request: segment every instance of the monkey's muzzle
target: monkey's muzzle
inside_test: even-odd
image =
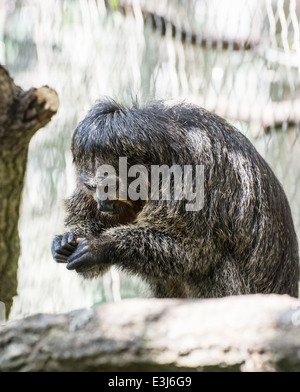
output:
[[[133,207],[133,203],[129,200],[101,200],[97,199],[97,207],[99,211],[104,212],[108,212],[112,213],[117,212],[120,208],[120,206],[125,204],[130,207],[132,208]]]
[[[112,212],[116,209],[115,202],[116,201],[108,200],[101,200],[97,199],[97,207],[99,211],[104,212]]]

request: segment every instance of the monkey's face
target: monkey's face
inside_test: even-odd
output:
[[[134,208],[133,202],[131,200],[121,199],[120,196],[120,179],[117,175],[113,175],[106,172],[102,176],[97,173],[94,175],[83,170],[80,174],[80,179],[85,191],[93,197],[97,204],[97,208],[102,212],[113,213],[118,213],[125,208]]]
[[[100,164],[98,160],[96,163],[85,165],[83,170],[79,172],[79,178],[85,192],[90,195],[96,201],[98,210],[104,213],[123,215],[127,215],[129,217],[135,217],[145,203],[140,200],[134,201],[130,200],[127,196],[127,180],[121,179],[112,165],[104,164]]]

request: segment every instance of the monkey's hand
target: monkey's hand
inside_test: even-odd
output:
[[[68,260],[67,269],[70,270],[75,270],[80,273],[82,272],[86,272],[93,269],[98,266],[105,265],[109,264],[108,252],[111,245],[111,239],[107,236],[101,236],[96,239],[91,239],[83,238],[79,243],[75,251],[68,257],[67,262]]]
[[[76,241],[76,237],[74,233],[66,233],[63,235],[59,235],[54,238],[51,249],[53,258],[54,258],[56,262],[63,263],[67,263],[68,261],[68,257],[74,252],[77,247],[78,243]]]

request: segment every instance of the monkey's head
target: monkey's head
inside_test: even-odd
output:
[[[129,166],[140,164],[145,166],[165,164],[169,166],[182,163],[189,164],[185,160],[189,155],[189,147],[185,140],[190,128],[198,125],[191,120],[190,111],[185,106],[181,105],[168,106],[166,103],[160,102],[140,108],[136,105],[130,108],[120,105],[114,101],[108,99],[97,103],[78,125],[74,133],[72,141],[72,151],[75,164],[81,166],[93,159],[98,159],[101,164],[107,164],[118,167],[120,157],[126,157]]]
[[[128,108],[121,106],[113,101],[107,100],[96,104],[79,124],[73,135],[72,144],[72,152],[79,180],[84,190],[95,198],[98,209],[105,213],[130,214],[134,216],[142,209],[148,198],[150,191],[150,174],[152,165],[166,165],[170,167],[176,164],[189,164],[186,158],[191,156],[186,138],[187,129],[192,126],[188,117],[184,118],[179,108],[166,106],[162,111],[162,103],[142,108],[135,106]],[[140,165],[143,176],[137,185],[134,168]],[[142,194],[141,198],[135,198],[136,193]],[[128,192],[135,186],[136,192]]]

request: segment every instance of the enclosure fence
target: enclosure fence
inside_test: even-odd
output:
[[[83,292],[85,299],[78,305],[134,295],[137,287],[114,271],[104,279],[100,298],[98,286],[90,284],[88,290],[64,273],[54,283],[49,281],[49,274],[58,277],[57,267],[51,262],[50,243],[53,235],[63,228],[63,213],[61,200],[72,192],[73,183],[70,137],[77,123],[99,97],[107,95],[128,104],[137,99],[144,102],[154,99],[180,99],[200,105],[226,118],[247,136],[269,163],[283,185],[289,199],[298,236],[300,232],[300,125],[300,0],[72,0],[0,0],[0,62],[6,65],[17,83],[25,87],[49,84],[58,91],[61,102],[59,112],[46,129],[39,132],[31,142],[20,226],[22,249],[19,278],[19,298],[15,305],[15,314],[40,310],[64,310],[73,306],[76,299],[68,297],[70,289]],[[32,260],[40,260],[35,266],[40,278],[26,274]],[[40,289],[43,306],[31,300]],[[34,251],[29,245],[39,235],[40,246]],[[28,288],[34,286],[35,294],[31,295]]]

